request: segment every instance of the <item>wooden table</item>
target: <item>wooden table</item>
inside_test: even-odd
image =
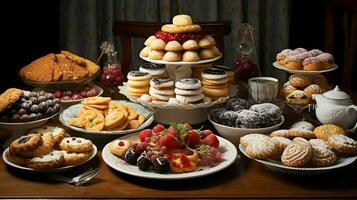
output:
[[[352,164],[343,168],[324,174],[316,176],[296,176],[283,174],[271,171],[264,166],[243,156],[238,158],[233,165],[226,169],[217,173],[203,177],[184,180],[174,180],[168,181],[139,178],[128,175],[115,171],[105,164],[101,157],[101,150],[94,159],[83,166],[78,167],[71,171],[64,173],[67,175],[79,173],[87,168],[99,166],[103,170],[101,174],[86,185],[82,186],[74,186],[64,183],[55,182],[47,179],[45,174],[31,173],[6,166],[2,158],[0,162],[0,197],[3,198],[151,198],[155,199],[160,198],[243,198],[255,199],[270,198],[274,199],[279,198],[294,198],[327,199],[346,198],[357,199],[357,163]],[[204,124],[211,128],[209,121]],[[55,124],[59,122],[54,121]]]

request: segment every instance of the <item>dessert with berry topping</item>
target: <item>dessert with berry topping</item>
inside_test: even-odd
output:
[[[168,127],[158,124],[151,129],[142,130],[135,139],[123,139],[121,144],[130,144],[130,147],[126,146],[126,151],[124,155],[118,157],[130,165],[137,165],[140,171],[151,171],[162,174],[165,173],[187,173],[215,166],[223,160],[223,152],[219,147],[220,143],[216,135],[210,130],[193,129],[188,123],[173,123]],[[114,155],[118,155],[112,147],[108,150]],[[109,143],[111,147],[114,144],[120,145],[117,139],[116,142]],[[117,148],[123,149],[121,146]]]
[[[140,56],[155,60],[163,60],[169,62],[185,61],[186,62],[193,62],[201,60],[206,60],[215,58],[221,55],[221,54],[216,47],[216,43],[214,39],[210,36],[203,33],[200,26],[192,23],[191,17],[187,15],[178,15],[173,18],[173,24],[169,24],[163,25],[160,31],[158,31],[153,35],[148,38],[144,43],[146,47],[140,52]],[[189,53],[196,56],[180,56],[185,54],[187,52],[191,52]],[[157,55],[161,56],[153,56],[153,54]],[[171,57],[175,54],[175,58]]]

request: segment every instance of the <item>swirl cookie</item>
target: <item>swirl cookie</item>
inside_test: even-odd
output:
[[[313,150],[311,145],[305,139],[299,138],[298,140],[294,139],[293,142],[288,145],[285,149],[281,157],[281,160],[284,165],[294,167],[300,167],[305,165],[312,159],[313,155]]]
[[[258,140],[251,143],[250,142],[246,148],[246,151],[249,156],[250,157],[256,159],[263,159],[275,157],[278,153],[278,149],[276,145],[272,142],[269,140]]]
[[[59,147],[63,150],[70,152],[74,152],[79,153],[91,151],[93,149],[93,145],[91,141],[83,138],[73,137],[69,137],[65,138],[60,142]]]
[[[348,137],[344,135],[340,134],[341,135],[333,135],[329,137],[327,142],[329,146],[335,150],[339,153],[344,154],[349,154],[356,155],[357,153],[357,142],[351,138]]]
[[[275,143],[277,147],[278,151],[278,155],[280,156],[284,151],[289,144],[293,142],[289,139],[284,137],[274,137],[270,139],[272,140],[271,141]]]
[[[112,141],[109,145],[109,151],[113,154],[122,158],[124,158],[124,156],[127,150],[132,146],[132,142],[129,140],[120,140],[119,139]]]
[[[64,157],[61,151],[54,150],[47,154],[42,156],[34,157],[28,161],[26,165],[31,168],[38,170],[40,170],[51,169],[56,168],[64,164]]]
[[[327,141],[329,138],[330,137],[334,135],[344,135],[345,133],[345,132],[341,127],[331,124],[327,124],[319,126],[314,129],[314,134],[315,134],[317,138]]]
[[[14,153],[19,154],[26,152],[32,151],[42,144],[42,137],[37,134],[27,134],[29,135],[22,136],[11,143],[9,147],[9,150]]]
[[[64,164],[67,165],[76,165],[85,161],[89,158],[89,153],[82,153],[68,152],[64,150],[60,151],[62,152],[64,159]]]
[[[139,71],[141,72],[148,73],[153,77],[151,78],[161,76],[165,74],[166,73],[166,69],[165,66],[161,65],[158,65],[150,63],[145,63],[141,65],[140,64]]]

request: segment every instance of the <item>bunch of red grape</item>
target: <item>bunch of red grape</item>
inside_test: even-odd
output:
[[[106,86],[109,87],[118,86],[122,84],[124,78],[122,73],[121,72],[121,66],[118,64],[114,64],[116,63],[103,67],[103,72],[100,77],[101,82]]]

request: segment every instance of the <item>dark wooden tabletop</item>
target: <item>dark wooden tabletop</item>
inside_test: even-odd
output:
[[[284,174],[272,171],[261,164],[249,159],[244,156],[239,156],[236,160],[233,165],[222,171],[204,177],[182,180],[155,180],[135,177],[127,175],[112,169],[101,159],[101,151],[102,145],[112,139],[107,138],[107,141],[101,141],[95,138],[91,141],[98,144],[98,154],[94,159],[87,163],[63,174],[68,176],[72,176],[83,171],[88,168],[93,167],[99,167],[104,170],[95,178],[83,186],[74,186],[64,183],[55,182],[46,178],[46,174],[37,173],[20,170],[6,165],[1,158],[0,163],[0,197],[3,198],[150,198],[154,199],[161,198],[240,198],[259,199],[268,198],[272,199],[283,198],[335,199],[340,198],[346,198],[357,199],[357,163],[322,174],[314,176],[301,176]],[[7,131],[1,131],[0,137],[2,142],[6,139]],[[207,127],[212,128],[209,122],[204,122]],[[55,119],[52,123],[59,124]],[[70,134],[76,134],[74,131]]]

